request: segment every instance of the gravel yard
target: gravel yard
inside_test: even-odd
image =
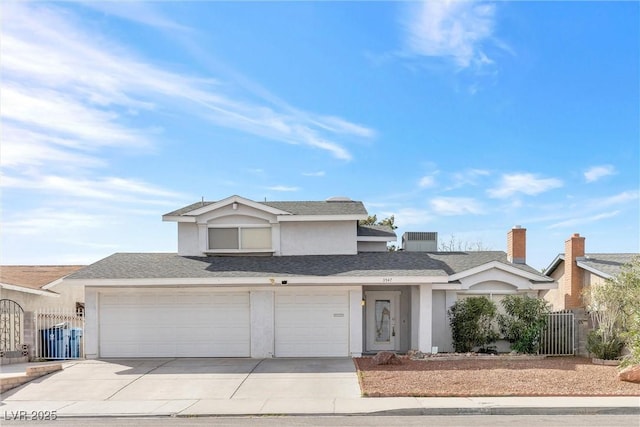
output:
[[[370,397],[395,396],[418,396],[422,397],[441,396],[467,397],[472,396],[600,396],[629,395],[640,396],[640,384],[621,381],[617,379],[618,367],[591,364],[591,359],[575,357],[555,357],[520,360],[499,356],[489,358],[472,356],[453,360],[413,360],[400,356],[401,365],[375,365],[369,357],[354,359],[358,372],[362,394]]]

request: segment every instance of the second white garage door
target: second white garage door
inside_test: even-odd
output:
[[[304,290],[294,291],[284,290],[275,293],[275,357],[343,357],[349,355],[349,294],[345,291],[320,290],[316,291]]]
[[[250,357],[250,313],[248,292],[229,292],[225,293],[162,291],[157,290],[152,292],[146,291],[118,294],[100,294],[99,311],[99,333],[100,357]]]

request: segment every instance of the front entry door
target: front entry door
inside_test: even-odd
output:
[[[399,349],[400,338],[399,317],[399,291],[370,291],[365,293],[366,333],[366,351],[395,351]]]

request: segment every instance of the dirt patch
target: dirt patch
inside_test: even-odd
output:
[[[591,364],[591,359],[575,357],[559,357],[522,360],[502,358],[498,356],[489,359],[471,358],[455,360],[413,360],[401,356],[399,365],[375,365],[371,358],[358,358],[354,359],[358,372],[362,394],[366,396],[379,397],[403,396],[428,397],[454,396],[458,397],[485,396],[640,396],[640,385],[617,380],[618,367]]]

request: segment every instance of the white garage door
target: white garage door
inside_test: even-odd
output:
[[[249,292],[214,293],[210,292],[182,292],[162,291],[118,294],[101,294],[100,299],[99,321],[100,357],[250,357],[250,323]]]
[[[299,291],[283,291],[275,293],[275,357],[328,357],[337,356],[341,357],[349,355],[349,296],[347,291],[329,291],[325,290],[317,291],[301,290]]]

